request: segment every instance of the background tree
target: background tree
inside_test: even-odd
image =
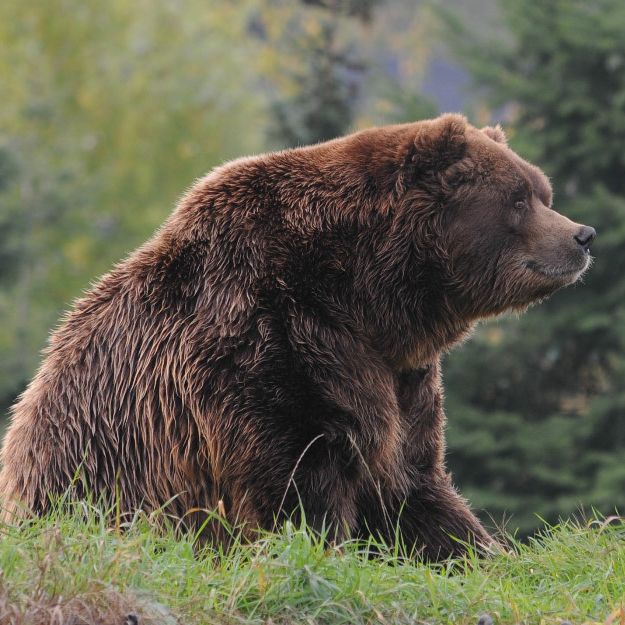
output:
[[[511,525],[528,531],[539,523],[534,512],[552,521],[575,510],[582,502],[610,514],[621,501],[625,486],[625,234],[625,5],[617,0],[588,3],[575,0],[539,3],[528,0],[505,0],[500,3],[508,32],[504,43],[478,41],[446,16],[455,33],[455,50],[492,108],[510,119],[512,147],[541,165],[552,178],[555,189],[555,209],[580,222],[596,226],[599,236],[593,249],[597,258],[581,287],[568,288],[520,319],[487,325],[464,349],[450,357],[447,369],[450,421],[450,461],[466,494],[498,518],[508,511],[516,515]]]
[[[367,23],[371,19],[374,7],[380,0],[353,1],[331,0],[301,0],[304,6],[317,8],[293,12],[281,43],[286,61],[282,63],[288,85],[284,92],[277,94],[271,103],[272,121],[269,128],[269,138],[279,145],[291,147],[310,144],[334,138],[343,134],[350,128],[354,119],[359,91],[366,65],[361,51],[354,41],[345,40],[344,23],[355,19]]]
[[[430,12],[408,0],[302,0],[299,9],[289,11],[284,4],[280,4],[281,17],[286,25],[271,43],[279,53],[274,60],[276,71],[270,83],[270,106],[271,116],[268,131],[270,142],[277,147],[304,145],[334,138],[360,126],[411,121],[436,115],[436,108],[430,100],[419,93],[418,84],[431,40],[427,35],[432,19]],[[270,13],[264,11],[257,19],[258,32],[264,38],[269,29]]]

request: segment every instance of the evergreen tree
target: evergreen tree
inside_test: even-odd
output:
[[[294,15],[284,44],[288,54],[300,60],[295,69],[290,69],[291,94],[274,99],[272,106],[272,124],[269,133],[272,140],[278,145],[292,147],[325,141],[344,134],[352,124],[361,79],[366,67],[357,47],[345,41],[340,32],[342,24],[347,20],[357,19],[366,22],[372,18],[373,7],[381,0],[302,0],[303,4],[321,8],[314,12],[302,11]],[[311,21],[316,27],[309,28]]]
[[[308,62],[306,68],[292,77],[295,87],[295,92],[291,97],[275,101],[272,107],[274,123],[271,133],[274,139],[289,146],[305,145],[334,138],[343,134],[352,122],[355,84],[350,86],[341,74],[347,73],[346,60],[339,54],[333,51],[336,34],[336,24],[329,20],[321,24],[320,34],[306,41],[299,40],[297,43]]]
[[[541,166],[551,176],[555,191],[554,208],[576,221],[594,226],[599,234],[593,249],[597,259],[581,285],[566,289],[522,318],[486,325],[469,345],[449,358],[447,365],[448,409],[450,416],[450,463],[464,492],[498,519],[506,512],[515,515],[511,525],[527,532],[540,523],[534,512],[551,521],[574,512],[581,505],[610,514],[621,504],[625,485],[625,244],[625,7],[620,0],[533,2],[529,0],[501,0],[508,35],[506,43],[478,41],[448,19],[453,28],[456,52],[478,85],[485,88],[490,105],[511,117],[511,146]]]

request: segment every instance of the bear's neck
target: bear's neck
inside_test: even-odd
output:
[[[359,308],[363,311],[364,325],[370,329],[375,343],[395,369],[401,370],[421,368],[434,362],[444,353],[467,338],[476,324],[477,318],[460,309],[453,297],[454,289],[451,284],[446,284],[445,276],[438,264],[427,260],[411,258],[407,255],[376,280],[370,280],[370,288],[362,292]]]
[[[400,345],[396,355],[392,361],[394,368],[400,371],[418,369],[428,366],[437,361],[440,356],[468,338],[475,327],[475,322],[459,321],[451,324],[439,324],[428,338],[420,337],[414,337],[412,341],[407,340]]]

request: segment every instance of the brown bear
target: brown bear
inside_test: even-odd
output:
[[[243,522],[247,528],[271,528],[289,514],[302,514],[313,529],[329,528],[333,537],[376,535],[392,542],[398,532],[406,546],[433,560],[462,553],[467,543],[488,544],[491,539],[451,483],[444,461],[444,414],[439,361],[442,353],[466,337],[478,319],[526,306],[577,280],[587,267],[594,229],[574,223],[551,209],[552,192],[546,175],[508,148],[501,128],[475,129],[461,115],[447,114],[434,120],[369,129],[318,145],[237,160],[220,167],[195,184],[154,237],[100,280],[74,307],[51,338],[42,367],[15,407],[3,451],[0,493],[6,502],[17,502],[38,514],[47,512],[51,499],[74,485],[74,497],[90,494],[118,503],[124,511],[153,510],[167,504],[167,510],[183,518],[191,510],[221,508],[230,520]]]

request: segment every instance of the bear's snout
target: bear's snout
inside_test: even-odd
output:
[[[569,284],[577,280],[588,267],[590,263],[590,247],[596,236],[596,230],[589,226],[573,222],[565,216],[543,205],[538,205],[534,214],[532,222],[527,235],[529,257],[524,265],[530,270],[554,281],[554,287]]]

